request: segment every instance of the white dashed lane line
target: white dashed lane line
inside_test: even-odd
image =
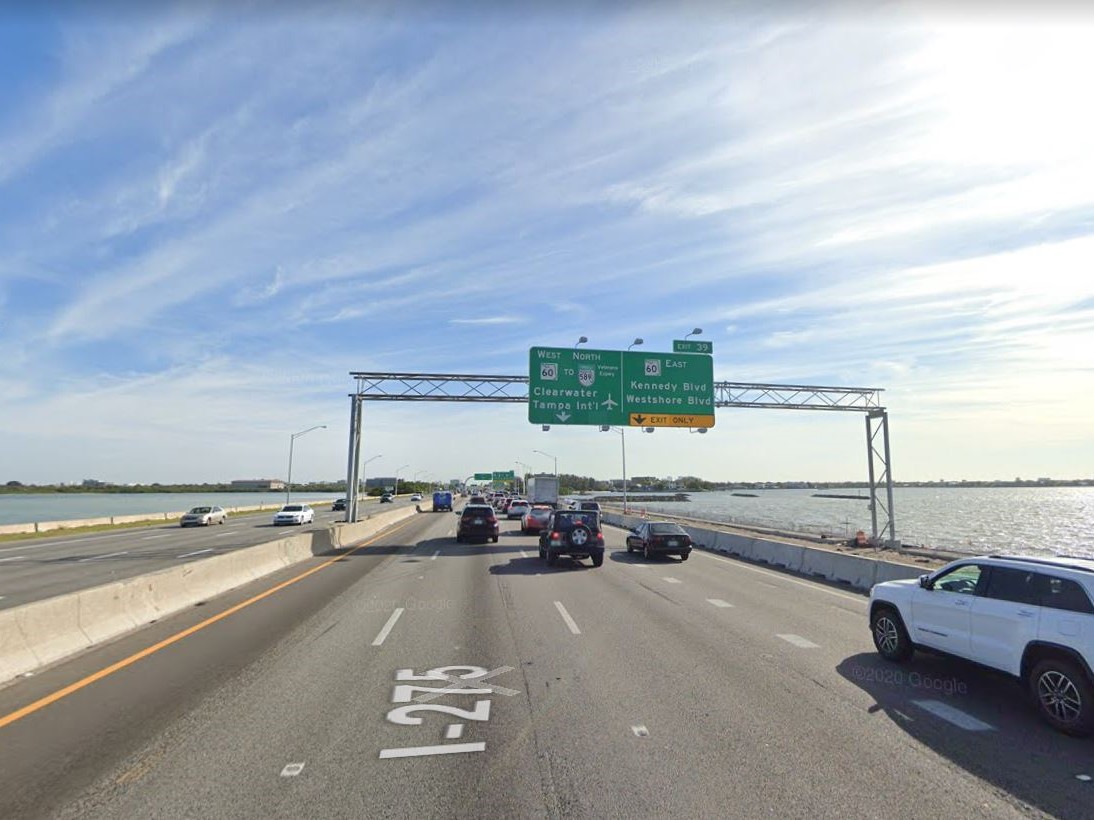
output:
[[[995,727],[976,718],[944,702],[933,700],[918,700],[911,702],[916,706],[964,730],[977,732],[992,731]]]
[[[732,608],[733,605],[721,599],[706,599],[709,603],[716,607],[721,608]]]
[[[682,582],[678,579],[673,577],[666,576],[662,579],[668,583],[675,583],[677,584]]]
[[[373,647],[382,645],[390,633],[395,624],[403,613],[405,608],[396,608],[375,639],[372,643]]]
[[[567,626],[573,634],[580,635],[581,631],[562,603],[559,601],[555,601],[554,604]]]
[[[172,534],[158,534],[156,535],[152,535],[143,537],[138,540],[142,541],[158,539],[168,537]]]
[[[19,560],[26,556],[12,556],[4,558],[0,558],[0,562]]]
[[[819,645],[800,636],[793,634],[779,634],[777,637],[797,647],[806,649],[819,648]]]
[[[176,556],[180,559],[182,559],[202,554],[209,553],[215,551],[211,548],[208,548]]]

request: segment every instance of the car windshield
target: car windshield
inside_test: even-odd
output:
[[[490,506],[470,505],[464,508],[463,513],[464,516],[484,516],[493,515],[494,511]]]
[[[569,512],[559,515],[555,522],[565,525],[576,525],[580,524],[594,528],[598,526],[599,520],[597,513],[589,511],[590,512]]]
[[[302,506],[298,505],[287,505],[282,508],[281,512],[299,512],[303,511]]]
[[[686,532],[678,525],[674,523],[654,523],[649,526],[652,534],[686,534]]]
[[[212,511],[210,507],[195,507],[190,510],[190,514],[206,514]]]

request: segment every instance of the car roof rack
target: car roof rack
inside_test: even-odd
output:
[[[1060,567],[1094,573],[1094,560],[1067,556],[1058,556],[1052,559],[1048,559],[1025,556],[998,554],[991,554],[990,558],[1047,566]]]

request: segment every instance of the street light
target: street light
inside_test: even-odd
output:
[[[382,454],[378,454],[362,462],[360,484],[365,488],[365,492],[367,496],[367,481],[365,475],[367,465],[372,461],[382,457]]]
[[[687,340],[690,336],[697,335],[701,335],[703,331],[701,328],[696,327],[689,333],[685,335],[684,340]]]
[[[417,482],[419,476],[429,472],[428,470],[418,470],[414,475],[413,479],[416,483]]]
[[[527,493],[527,481],[525,477],[528,472],[530,472],[530,466],[518,460],[514,463],[519,467],[523,468],[521,472],[521,483],[522,493],[526,495]]]
[[[623,498],[624,516],[628,511],[628,489],[626,463],[625,440],[625,428],[618,428],[607,425],[600,425],[600,432],[618,431],[621,436],[622,463],[623,477]]]
[[[286,504],[288,504],[291,496],[292,476],[292,468],[294,445],[296,438],[300,437],[308,433],[317,429],[325,429],[327,425],[317,425],[305,430],[290,435],[290,445],[286,494]]]
[[[395,480],[394,491],[393,496],[397,496],[398,492],[399,472],[403,469],[409,466],[409,464],[405,464],[396,469],[395,476]]]
[[[558,479],[558,473],[557,456],[552,455],[540,450],[532,450],[534,452],[552,459],[554,460],[554,470],[555,478]]]
[[[583,344],[588,342],[588,338],[583,335],[578,340],[574,346],[574,350],[579,346],[577,345]]]
[[[627,350],[629,350],[635,346],[643,344],[644,340],[641,338],[635,338],[633,342],[628,346]]]
[[[689,433],[706,434],[709,428],[693,428],[689,429]]]

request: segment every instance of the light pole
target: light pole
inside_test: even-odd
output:
[[[382,457],[382,454],[378,454],[363,462],[361,466],[361,475],[360,482],[363,487],[364,485],[366,497],[367,495],[367,481],[365,475],[365,469],[370,462],[379,458]]]
[[[521,485],[523,494],[527,495],[527,481],[525,476],[530,470],[529,466],[520,461],[515,461],[516,466],[523,468],[521,472]]]
[[[577,341],[574,345],[575,350],[581,344],[587,343],[588,339],[586,336],[582,335]]]
[[[428,470],[418,470],[414,475],[413,479],[416,483],[418,481],[418,477],[426,473],[428,473]]]
[[[552,455],[540,450],[532,450],[536,453],[552,459],[554,460],[554,472],[556,480],[558,479],[558,473],[557,456]]]
[[[644,340],[641,338],[635,338],[633,342],[629,345],[627,349],[628,351],[635,346],[643,344]]]
[[[288,504],[291,496],[292,478],[292,466],[295,439],[317,429],[325,429],[327,425],[317,425],[305,430],[290,435],[290,445],[287,480],[286,491],[286,504]]]
[[[622,461],[623,479],[623,496],[624,516],[628,511],[628,491],[626,461],[625,438],[625,428],[618,428],[607,425],[600,425],[600,432],[618,431],[621,436]]]
[[[395,476],[395,483],[393,497],[397,497],[398,493],[399,472],[410,465],[405,464],[396,469]]]
[[[690,333],[685,335],[684,340],[686,341],[690,336],[697,335],[701,335],[703,332],[702,328],[695,327]]]

